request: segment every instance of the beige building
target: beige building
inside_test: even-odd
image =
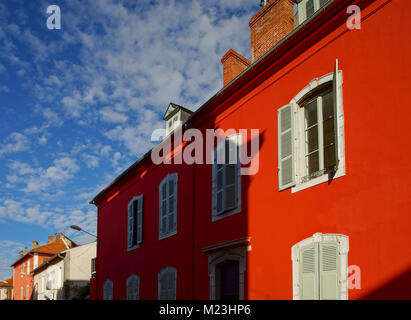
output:
[[[38,267],[32,271],[34,278],[34,285],[33,300],[69,300],[83,298],[88,294],[88,287],[91,276],[91,262],[96,256],[96,242],[94,242],[63,251],[53,256]]]

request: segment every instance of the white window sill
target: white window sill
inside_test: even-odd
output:
[[[234,209],[223,213],[218,215],[216,214],[215,213],[212,217],[212,222],[214,222],[228,217],[239,213],[241,212],[241,205],[238,206],[238,207]]]
[[[170,232],[166,234],[161,235],[159,236],[159,240],[162,240],[170,237],[177,234],[177,233],[176,229],[175,231]]]
[[[324,174],[324,175],[318,177],[310,180],[306,182],[298,184],[295,187],[291,188],[291,193],[295,193],[300,191],[320,184],[326,182],[330,181],[329,179],[329,175],[328,174]],[[331,181],[338,178],[344,176],[345,176],[345,166],[340,166],[337,170],[336,174],[334,176],[331,180]]]

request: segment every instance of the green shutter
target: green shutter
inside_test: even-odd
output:
[[[320,300],[336,300],[340,299],[340,281],[339,276],[340,264],[340,260],[339,247],[337,242],[321,242],[319,244],[320,260],[319,258],[320,270]]]
[[[295,155],[294,157],[295,149],[295,133],[294,104],[290,104],[283,107],[278,110],[278,164],[279,190],[283,190],[295,185]]]
[[[335,139],[334,137],[335,145],[335,154],[336,164],[338,167],[339,159],[339,151],[338,140],[339,134],[338,119],[339,115],[338,110],[341,109],[341,97],[340,93],[341,87],[341,80],[339,75],[338,64],[338,58],[335,63],[335,68],[333,82],[333,96],[334,118],[334,125]]]
[[[318,272],[318,243],[312,243],[300,249],[299,260],[300,261],[299,266],[300,292],[300,300],[315,300],[319,299]]]

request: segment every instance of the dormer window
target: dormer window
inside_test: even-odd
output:
[[[331,1],[329,0],[294,0],[294,2],[298,4],[298,24],[302,23],[313,16],[316,12],[322,8],[328,3]]]
[[[168,135],[170,134],[179,127],[186,122],[192,113],[193,112],[181,106],[177,105],[173,103],[170,103],[165,113],[163,118],[166,122],[166,134]]]

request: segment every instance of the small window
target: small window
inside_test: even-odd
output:
[[[162,239],[168,237],[177,233],[177,173],[173,173],[175,174],[170,174],[160,183],[159,188],[159,238]]]
[[[299,20],[299,24],[303,23],[306,20],[312,17],[316,12],[327,4],[331,0],[303,0],[298,3]]]
[[[103,300],[113,300],[113,282],[110,280],[106,280],[103,287]]]
[[[133,249],[138,247],[142,243],[143,221],[143,196],[142,195],[133,198],[129,203],[128,208],[128,250]]]
[[[159,300],[176,300],[177,275],[177,269],[171,267],[167,267],[165,268],[159,272],[158,277],[158,294]]]
[[[227,137],[218,145],[214,152],[214,158],[212,184],[213,196],[212,200],[213,204],[212,216],[214,221],[233,214],[240,212],[241,208],[241,177],[240,173],[241,165],[239,160],[240,150],[240,135],[232,135],[234,136]]]
[[[139,290],[140,280],[139,276],[135,275],[131,275],[127,280],[127,285],[126,283],[127,291],[127,300],[139,300]]]

